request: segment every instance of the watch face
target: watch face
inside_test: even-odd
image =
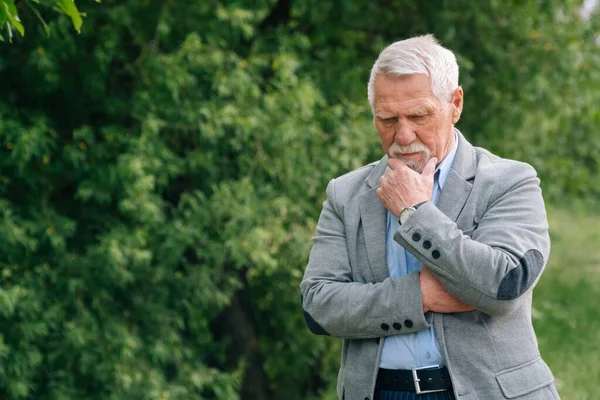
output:
[[[403,224],[412,214],[415,210],[415,208],[411,207],[407,207],[403,209],[402,210],[400,214],[400,223]]]

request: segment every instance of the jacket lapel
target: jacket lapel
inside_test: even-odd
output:
[[[379,186],[378,181],[385,171],[387,164],[388,157],[384,156],[365,180],[365,182],[369,189],[360,195],[359,202],[360,213],[368,259],[375,280],[379,282],[385,280],[389,275],[387,266],[386,247],[386,231],[387,213],[376,193],[376,191]]]
[[[456,128],[458,140],[458,146],[456,155],[451,169],[446,180],[437,205],[438,209],[452,220],[456,221],[466,202],[473,186],[472,182],[475,175],[476,163],[474,148]]]

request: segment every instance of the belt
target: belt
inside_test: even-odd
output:
[[[406,391],[412,391],[421,394],[448,391],[452,391],[452,383],[447,368],[435,365],[408,370],[396,370],[379,368],[375,388],[377,390]]]

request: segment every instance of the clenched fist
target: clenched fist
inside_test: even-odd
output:
[[[398,218],[402,209],[419,203],[431,200],[432,196],[435,169],[437,162],[437,158],[432,157],[425,165],[421,174],[410,169],[403,161],[392,158],[388,160],[388,164],[389,168],[379,180],[380,187],[375,191],[386,209]]]
[[[427,266],[423,266],[420,272],[420,283],[422,295],[423,312],[431,311],[441,313],[450,313],[465,312],[475,310],[474,307],[461,301],[446,291],[437,278],[432,273]]]

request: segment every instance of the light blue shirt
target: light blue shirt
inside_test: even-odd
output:
[[[389,369],[409,369],[437,364],[444,365],[443,357],[440,352],[439,345],[434,333],[433,322],[429,328],[410,334],[404,334],[386,337],[383,346],[379,367]],[[410,273],[421,269],[423,264],[392,239],[399,226],[398,220],[388,210],[387,217],[387,229],[386,246],[387,264],[390,277],[399,278]],[[454,160],[458,145],[458,140],[455,133],[455,144],[449,153],[436,168],[432,196],[433,203],[437,205],[442,190]]]

